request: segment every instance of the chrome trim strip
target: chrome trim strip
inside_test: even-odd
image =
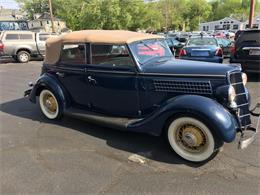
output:
[[[246,93],[238,93],[240,94],[236,94],[236,96],[246,95]]]
[[[77,71],[84,72],[85,69],[83,68],[76,68],[62,67],[54,67],[57,69],[62,70],[66,70]]]
[[[248,116],[250,116],[250,112],[249,114],[247,114],[239,116],[237,117],[242,118]]]
[[[212,51],[209,49],[190,49],[193,51]]]
[[[250,49],[255,50],[260,50],[260,47],[244,47],[243,50],[252,50]]]
[[[104,73],[119,74],[129,74],[134,75],[137,73],[133,72],[124,71],[110,70],[94,70],[86,69],[86,72],[91,72],[100,73]]]
[[[243,104],[237,105],[237,107],[241,107],[247,105],[249,105],[249,103],[245,103]]]
[[[243,84],[243,82],[240,82],[236,83],[231,83],[231,85],[234,85]]]
[[[139,73],[139,75],[150,76],[186,76],[191,77],[189,76],[194,77],[219,77],[224,78],[227,76],[225,75],[218,75],[202,74],[177,74],[161,73]]]

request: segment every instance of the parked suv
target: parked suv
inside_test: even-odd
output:
[[[37,33],[29,31],[4,31],[1,33],[0,42],[0,56],[9,56],[13,57],[16,61],[23,63],[25,63],[29,61],[31,57],[43,57],[45,54],[45,40],[51,36],[55,36],[57,34],[43,33]]]
[[[239,148],[244,148],[254,141],[256,134],[256,129],[251,126],[251,120],[249,108],[249,97],[246,87],[247,78],[245,73],[241,73],[241,66],[233,65],[183,60],[176,60],[172,54],[164,38],[160,36],[126,31],[87,30],[85,31],[76,31],[57,37],[48,39],[46,45],[46,57],[43,64],[42,73],[34,85],[30,84],[32,88],[25,91],[25,95],[29,95],[31,101],[35,104],[38,96],[40,108],[45,117],[51,120],[59,119],[64,114],[85,119],[103,125],[124,130],[147,133],[157,135],[165,134],[172,149],[184,159],[195,162],[200,162],[211,159],[225,142],[233,142],[237,133],[241,133]]]
[[[249,30],[241,31],[239,36],[238,36],[234,46],[232,50],[232,53],[230,61],[232,63],[239,63],[242,65],[242,69],[247,72],[256,72],[260,73],[260,31],[259,29],[255,29],[253,30]]]

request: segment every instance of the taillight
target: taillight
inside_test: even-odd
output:
[[[180,56],[186,56],[187,54],[186,50],[185,49],[181,49],[179,55]]]
[[[0,43],[0,50],[3,50],[4,49],[4,45],[1,41]]]
[[[218,48],[215,54],[215,56],[217,56],[222,57],[223,55],[223,50],[220,48]]]
[[[230,48],[231,53],[234,54],[236,53],[236,48],[237,47],[233,46]]]

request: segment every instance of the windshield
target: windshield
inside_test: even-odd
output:
[[[188,43],[187,45],[191,46],[202,45],[216,45],[216,46],[218,45],[216,39],[212,38],[204,38],[198,37],[200,38],[191,38]]]
[[[129,45],[130,48],[133,54],[137,60],[140,64],[143,64],[153,59],[161,58],[166,57],[173,57],[173,56],[170,50],[165,41],[166,40],[160,39],[161,40],[155,39],[151,39],[153,40],[146,40],[135,42]]]

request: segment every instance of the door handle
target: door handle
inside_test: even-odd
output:
[[[91,77],[93,76],[89,76],[87,77],[89,82],[93,84],[97,84],[96,80],[93,78]]]
[[[65,73],[57,72],[55,73],[60,77],[65,77]]]

